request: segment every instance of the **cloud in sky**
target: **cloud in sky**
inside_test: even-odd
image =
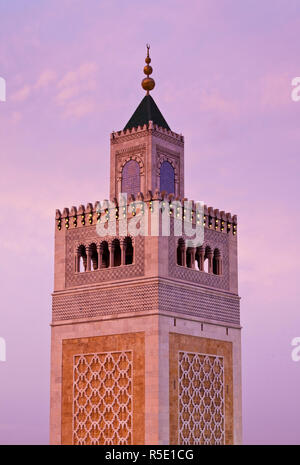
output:
[[[273,109],[276,107],[280,107],[288,105],[291,103],[291,94],[292,90],[291,81],[292,76],[287,73],[282,73],[278,74],[274,72],[275,73],[268,73],[262,77],[260,82],[261,86],[261,102],[262,106],[268,108]]]
[[[14,102],[23,102],[28,99],[30,95],[32,90],[30,86],[26,84],[26,85],[23,86],[18,90],[14,93],[12,94],[11,99]]]
[[[80,118],[86,115],[91,113],[95,110],[96,106],[94,102],[90,99],[78,99],[75,101],[71,101],[66,104],[62,114],[64,118]]]
[[[76,69],[67,72],[59,81],[57,85],[58,90],[55,98],[57,105],[63,108],[62,115],[66,118],[71,117],[76,118],[80,118],[85,115],[94,111],[95,105],[92,99],[92,93],[97,87],[97,83],[96,79],[97,69],[98,68],[96,63],[83,63]]]
[[[43,90],[47,90],[49,96],[52,96],[52,101],[61,108],[61,116],[64,118],[80,118],[94,111],[95,105],[93,98],[93,93],[97,88],[97,79],[96,79],[98,67],[96,63],[90,62],[85,62],[74,69],[66,72],[63,76],[59,77],[57,72],[51,69],[41,71],[35,83],[31,84],[24,84],[12,94],[11,99],[12,102],[20,104],[26,101],[31,97],[37,94]]]
[[[58,83],[58,88],[62,88],[76,86],[80,83],[84,86],[86,83],[90,88],[90,83],[95,81],[95,74],[97,70],[97,63],[85,63],[80,65],[77,69],[67,72]]]
[[[43,88],[48,87],[50,83],[53,83],[57,78],[57,74],[54,70],[48,69],[49,70],[42,71],[37,81],[34,86],[35,89],[39,89]]]
[[[55,80],[57,76],[55,71],[49,69],[41,72],[35,83],[31,84],[25,83],[11,95],[11,100],[14,102],[23,102],[31,96],[33,92],[38,91],[49,86],[49,84]]]

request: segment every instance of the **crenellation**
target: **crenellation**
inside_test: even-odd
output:
[[[160,192],[159,189],[155,189],[154,195],[152,200],[162,200],[162,197]]]
[[[128,128],[125,130],[113,131],[110,136],[112,142],[125,136],[131,135],[143,132],[148,132],[153,134],[158,133],[164,134],[169,136],[181,142],[184,142],[184,136],[168,129],[163,127],[159,126],[151,121],[149,121],[148,124],[144,124],[143,126],[138,125],[138,126],[132,128]]]
[[[77,216],[77,208],[76,206],[72,206],[70,210],[70,216],[75,217]]]
[[[173,194],[169,194],[165,191],[161,191],[155,188],[154,194],[149,190],[145,196],[141,191],[137,195],[131,194],[128,197],[126,206],[122,204],[123,209],[126,208],[127,212],[127,219],[130,220],[136,213],[136,208],[130,209],[129,206],[144,202],[148,205],[149,214],[153,212],[153,202],[158,201],[162,203],[162,210],[168,205],[170,215],[178,218],[181,216],[183,220],[189,219],[195,225],[201,216],[196,217],[197,207],[198,203],[185,197],[181,199]],[[63,209],[63,213],[57,208],[55,216],[57,228],[60,232],[63,224],[66,229],[81,227],[95,224],[100,221],[102,215],[106,215],[107,220],[109,219],[110,211],[115,211],[115,217],[118,222],[120,211],[120,207],[118,199],[114,197],[110,202],[107,198],[101,202],[97,201],[93,204],[87,202],[86,208],[82,203],[79,207],[73,206],[70,209],[66,207]],[[237,235],[237,215],[233,215],[229,212],[221,211],[211,206],[203,205],[203,224],[204,228],[214,230],[221,233]]]
[[[82,203],[80,206],[79,204],[78,210],[78,214],[80,215],[84,215],[85,213],[85,207]]]

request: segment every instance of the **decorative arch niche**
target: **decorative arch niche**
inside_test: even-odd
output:
[[[174,168],[170,162],[168,161],[163,161],[160,167],[160,192],[165,191],[169,194],[175,194],[175,172]]]
[[[121,180],[121,193],[126,193],[129,195],[133,193],[135,197],[141,190],[141,176],[139,163],[135,160],[131,159],[124,164],[122,169]]]

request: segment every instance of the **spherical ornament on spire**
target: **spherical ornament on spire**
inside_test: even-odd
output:
[[[151,66],[147,64],[144,68],[144,74],[148,75],[152,74],[153,70]]]
[[[141,84],[144,90],[146,90],[148,94],[149,92],[149,91],[153,90],[153,89],[155,86],[155,82],[152,78],[148,77],[147,77],[143,79]]]
[[[146,64],[146,65],[144,68],[144,75],[145,73],[147,77],[143,79],[141,84],[144,90],[146,90],[148,95],[150,90],[154,90],[153,89],[155,86],[155,81],[151,78],[149,76],[153,71],[152,67],[149,64],[151,61],[149,54],[150,45],[147,44],[147,56],[145,60]]]

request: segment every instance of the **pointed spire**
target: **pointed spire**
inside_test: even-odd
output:
[[[146,95],[149,95],[149,92],[151,89],[152,91],[155,86],[155,81],[148,75],[152,74],[153,69],[152,68],[150,65],[151,59],[149,55],[150,44],[146,44],[147,50],[147,56],[145,60],[146,64],[146,66],[144,68],[144,75],[145,73],[147,77],[143,79],[141,84],[144,90],[146,90]]]
[[[143,127],[144,123],[148,125],[150,121],[159,126],[171,130],[151,95],[145,95],[141,102],[128,122],[125,127],[124,130],[139,126]]]
[[[146,93],[139,105],[130,119],[126,125],[124,129],[125,130],[140,126],[148,125],[150,120],[155,125],[170,130],[170,128],[167,123],[149,92],[155,87],[155,81],[150,77],[149,77],[153,70],[150,65],[151,61],[149,54],[150,45],[147,44],[147,55],[145,60],[146,64],[144,68],[144,72],[147,77],[143,79],[141,84]]]

